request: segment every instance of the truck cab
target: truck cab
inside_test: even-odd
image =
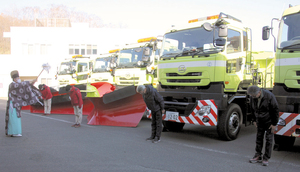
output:
[[[248,87],[254,83],[266,83],[258,79],[264,79],[259,72],[267,70],[273,64],[274,58],[257,60],[254,60],[251,43],[251,29],[243,25],[241,20],[227,14],[221,13],[219,15],[209,16],[190,20],[189,24],[171,28],[165,33],[162,44],[162,48],[158,64],[158,84],[157,89],[164,99],[166,113],[164,117],[164,126],[170,130],[176,131],[181,130],[186,123],[207,126],[217,126],[217,130],[220,137],[225,140],[233,140],[237,138],[242,123],[248,124],[249,106],[246,92]]]
[[[91,78],[91,82],[107,82],[113,84],[114,82],[114,74],[113,72],[116,65],[116,61],[118,57],[119,48],[114,50],[110,50],[108,54],[102,54],[98,57],[95,60],[95,62],[93,68],[93,72]]]
[[[137,43],[132,44],[128,44],[121,48],[118,56],[117,65],[115,71],[115,83],[117,86],[117,88],[131,85],[135,85],[152,84],[155,88],[157,80],[157,61],[160,49],[161,41],[154,37],[139,39]]]
[[[275,143],[279,150],[279,147],[292,147],[295,141],[295,138],[300,137],[300,24],[299,26],[300,18],[300,5],[296,6],[291,6],[283,12],[281,19],[272,19],[271,27],[267,26],[263,27],[263,40],[269,40],[270,30],[275,40],[274,48],[276,52],[275,54],[276,58],[275,73],[275,80],[273,92],[277,100],[279,106],[280,116],[278,124],[278,128],[275,134]],[[277,43],[273,32],[273,20],[279,21],[279,27],[278,38]]]
[[[59,85],[64,85],[80,83],[87,83],[89,80],[92,70],[93,65],[93,61],[88,57],[84,57],[80,55],[76,55],[78,56],[74,56],[70,59],[67,59],[61,62],[58,69],[57,74],[57,79],[59,83]]]

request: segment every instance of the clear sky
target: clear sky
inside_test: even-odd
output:
[[[75,9],[77,11],[83,11],[90,14],[94,14],[102,18],[102,19],[105,24],[111,23],[116,24],[121,23],[129,28],[147,29],[166,30],[172,25],[178,25],[187,23],[188,20],[216,14],[223,12],[239,18],[246,26],[251,28],[253,32],[253,50],[260,51],[260,50],[273,51],[273,40],[262,41],[261,36],[262,27],[271,24],[271,19],[280,17],[284,9],[288,8],[289,4],[296,5],[300,5],[300,0],[251,0],[247,1],[241,0],[215,0],[211,1],[207,0],[0,0],[1,4],[0,9],[0,13],[5,10],[10,9],[15,7],[20,8],[28,6],[37,6],[43,9],[50,7],[51,4],[62,4]]]

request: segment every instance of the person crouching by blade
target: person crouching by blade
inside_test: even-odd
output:
[[[30,82],[29,81],[25,81],[21,82],[21,80],[19,77],[19,71],[15,70],[11,72],[11,77],[14,81],[9,85],[8,98],[6,110],[5,124],[5,128],[6,136],[22,136],[21,114],[21,110],[22,106],[25,106],[37,103],[41,94],[37,88],[32,85],[37,81],[36,79]]]
[[[66,91],[68,91],[70,96],[72,107],[73,105],[74,110],[75,120],[75,124],[71,126],[77,128],[81,126],[82,118],[83,102],[81,93],[79,89],[73,86],[67,85],[66,87]]]
[[[39,89],[42,95],[42,97],[44,101],[44,115],[45,115],[49,116],[51,112],[51,100],[53,96],[51,92],[49,87],[48,86],[44,84],[40,84],[39,87]]]
[[[152,121],[151,126],[152,132],[150,137],[145,140],[150,141],[154,142],[152,143],[156,143],[160,142],[160,140],[162,129],[162,114],[166,113],[165,112],[164,107],[164,102],[162,96],[158,93],[156,89],[155,89],[150,85],[138,85],[136,91],[137,93],[142,94],[144,101],[145,102],[147,107],[151,110],[152,116]]]

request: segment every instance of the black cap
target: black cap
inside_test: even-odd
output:
[[[66,91],[70,91],[71,87],[71,85],[67,85],[66,87]]]
[[[41,84],[38,86],[41,91],[43,89],[45,84]]]

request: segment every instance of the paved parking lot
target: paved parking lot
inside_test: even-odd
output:
[[[75,119],[74,115],[60,115],[42,116],[39,114],[33,114],[28,111],[22,111],[22,121],[23,137],[6,137],[4,127],[4,119],[6,100],[0,100],[0,131],[0,148],[1,152],[0,171],[6,172],[59,171],[131,171],[176,171],[180,172],[185,171],[234,171],[238,172],[257,171],[299,171],[300,167],[300,143],[297,139],[295,145],[291,151],[285,151],[273,152],[269,167],[264,167],[259,164],[251,164],[247,161],[254,155],[255,139],[255,127],[243,127],[237,140],[231,141],[230,142],[219,140],[215,127],[206,127],[191,125],[185,125],[183,132],[163,132],[160,143],[154,144],[145,140],[150,134],[150,119],[143,118],[136,128],[105,126],[93,126],[87,125],[86,115],[83,119],[82,127],[78,128],[71,127]]]

